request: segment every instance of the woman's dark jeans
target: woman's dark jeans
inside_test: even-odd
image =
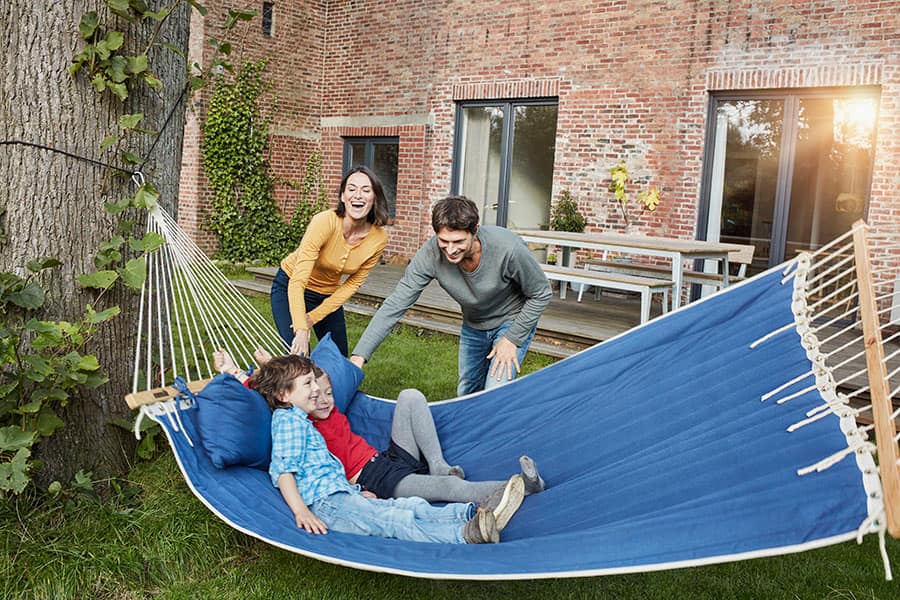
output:
[[[292,325],[287,291],[289,279],[285,272],[279,268],[272,285],[270,295],[271,304],[274,320],[279,334],[290,348],[295,334]],[[344,356],[348,356],[348,346],[346,326],[343,309],[340,307],[313,326],[313,330],[320,341],[326,333],[330,332],[333,341]],[[305,288],[304,293],[305,306],[308,313],[323,303],[329,296]]]

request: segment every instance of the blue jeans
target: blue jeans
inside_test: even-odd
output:
[[[288,296],[288,289],[289,277],[280,267],[271,286],[270,297],[274,321],[279,334],[289,347],[292,343],[295,333],[293,329]],[[343,308],[339,307],[312,327],[319,341],[330,331],[332,339],[344,356],[348,356],[348,340]],[[329,296],[305,288],[304,293],[304,300],[307,313],[321,305]]]
[[[367,499],[359,493],[337,492],[313,502],[310,508],[315,515],[325,523],[328,528],[335,531],[360,535],[374,536],[412,541],[461,544],[465,542],[463,532],[465,523],[475,515],[476,509],[472,503],[453,503],[442,506],[433,506],[421,498]]]
[[[512,325],[512,320],[493,329],[485,330],[478,330],[463,324],[460,333],[460,343],[458,357],[458,370],[459,374],[457,395],[461,396],[501,385],[507,382],[489,376],[493,361],[486,358],[498,341]],[[536,330],[536,325],[529,333],[522,345],[518,348],[517,357],[521,366]],[[515,378],[519,373],[514,373],[510,380]]]

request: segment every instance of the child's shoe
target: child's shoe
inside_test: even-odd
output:
[[[499,543],[499,532],[496,525],[496,520],[492,511],[479,509],[474,516],[465,524],[463,533],[466,544],[474,544],[495,543]]]
[[[521,475],[517,474],[510,477],[504,486],[496,490],[486,499],[482,505],[483,510],[492,512],[495,518],[498,532],[505,528],[509,521],[522,504],[524,497],[524,482]]]

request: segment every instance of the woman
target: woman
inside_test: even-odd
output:
[[[284,259],[271,287],[271,304],[276,327],[293,354],[309,354],[309,329],[313,329],[320,340],[328,331],[342,353],[348,355],[346,327],[342,305],[356,292],[371,270],[378,262],[387,242],[387,234],[383,227],[388,221],[388,206],[381,182],[373,172],[364,166],[355,166],[341,180],[338,207],[317,214],[311,220],[298,249]],[[341,284],[342,275],[348,276]]]

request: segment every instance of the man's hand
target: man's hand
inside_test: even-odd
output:
[[[295,512],[295,521],[298,528],[302,528],[309,533],[318,534],[324,534],[328,531],[327,526],[306,507],[304,506]]]
[[[494,359],[493,361],[489,376],[494,377],[499,381],[503,380],[504,373],[507,381],[511,380],[514,376],[518,374],[520,367],[517,356],[517,347],[504,336],[497,343],[487,357],[488,360]]]
[[[372,492],[368,490],[362,490],[361,492],[362,496],[368,499],[377,499],[377,496]]]
[[[301,330],[303,329],[297,331],[290,348],[290,354],[305,356],[309,354],[309,340],[310,334],[309,330]]]
[[[362,369],[365,363],[365,359],[362,356],[353,354],[350,358],[350,361],[359,368]]]

